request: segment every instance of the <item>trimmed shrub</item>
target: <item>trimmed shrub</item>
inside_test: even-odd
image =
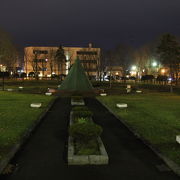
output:
[[[88,117],[92,117],[93,113],[90,111],[73,111],[73,115],[75,118],[79,118],[84,117],[84,118]]]
[[[102,133],[102,129],[101,126],[97,125],[93,123],[74,123],[71,127],[70,125],[69,132],[70,136],[72,136],[76,140],[83,143],[86,143],[93,139],[95,139]]]
[[[100,154],[99,151],[99,147],[97,141],[98,140],[91,140],[87,143],[83,143],[83,144],[76,141],[75,154],[80,155],[92,155],[90,154],[96,155]]]
[[[75,122],[81,123],[85,123],[89,122],[89,119],[87,118],[77,118],[77,121]]]
[[[88,107],[86,106],[76,106],[71,109],[74,111],[88,111]]]
[[[93,123],[92,118],[90,117],[74,117],[73,120],[74,123]]]

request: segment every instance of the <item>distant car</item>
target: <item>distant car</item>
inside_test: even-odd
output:
[[[35,77],[35,73],[33,72],[29,72],[28,77]]]
[[[168,77],[167,76],[159,75],[158,75],[156,79],[156,81],[167,81],[168,79]]]
[[[120,76],[119,75],[115,75],[115,78],[116,80],[120,80]]]
[[[131,80],[136,80],[136,77],[132,76],[128,78]]]
[[[115,80],[116,79],[112,76],[107,76],[107,78],[109,81],[111,77],[111,80]]]
[[[151,80],[151,81],[156,78],[152,75],[145,75],[141,77],[141,81],[146,81]]]
[[[122,77],[119,79],[124,80],[128,80],[130,79],[126,77]]]

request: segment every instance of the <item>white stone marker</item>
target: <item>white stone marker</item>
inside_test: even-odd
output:
[[[131,85],[127,85],[127,89],[126,87],[127,93],[129,93],[131,92]]]
[[[50,92],[46,92],[45,95],[50,96],[53,94]]]
[[[32,103],[31,102],[30,107],[39,108],[42,106],[42,103]]]
[[[127,108],[129,106],[127,104],[123,103],[120,103],[116,104],[117,107],[122,108]]]
[[[7,91],[11,92],[12,91],[14,90],[12,89],[7,89]]]
[[[176,139],[177,143],[179,143],[180,145],[180,135],[176,135]]]
[[[107,94],[105,93],[101,93],[100,96],[107,96]]]
[[[142,93],[142,91],[141,90],[137,90],[136,93]]]
[[[127,89],[131,89],[131,85],[127,85]]]

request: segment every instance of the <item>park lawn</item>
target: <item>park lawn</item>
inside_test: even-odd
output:
[[[175,140],[176,135],[180,133],[180,96],[176,94],[164,93],[151,93],[147,94],[134,94],[114,96],[101,97],[97,97],[101,102],[107,106],[128,125],[137,133],[145,139],[147,140],[155,147],[159,150],[166,156],[171,159],[175,162],[180,165],[180,146]],[[127,103],[128,107],[127,111],[120,109],[116,107],[116,103]]]
[[[55,97],[42,95],[26,94],[15,93],[9,92],[5,92],[1,91],[0,94],[0,160],[7,154],[12,146],[24,135],[26,131],[30,128],[34,121],[36,121],[39,116],[45,109],[50,102]],[[39,108],[30,108],[30,103],[41,102],[43,107]]]
[[[38,94],[42,94],[48,91],[46,90],[49,88],[57,89],[57,88],[60,83],[58,80],[37,80],[39,81],[35,80],[23,80],[17,79],[19,80],[5,80],[5,83],[4,88],[7,89],[13,89],[13,91],[17,91],[17,92],[19,91],[22,93],[29,93]],[[21,92],[19,89],[20,86],[23,87],[23,91],[22,89]],[[1,89],[2,87],[2,83],[0,83]]]

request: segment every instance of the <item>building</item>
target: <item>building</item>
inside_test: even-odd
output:
[[[36,72],[38,73],[40,77],[50,77],[53,75],[67,75],[70,68],[77,58],[80,60],[86,72],[89,77],[97,77],[98,75],[98,71],[100,55],[100,48],[93,48],[91,43],[88,47],[62,47],[64,51],[64,54],[66,58],[65,62],[61,65],[60,69],[59,66],[55,57],[58,47],[25,47],[24,50],[24,61],[25,65],[24,69],[27,75],[32,74]]]
[[[106,75],[110,76],[109,75],[116,77],[114,76],[119,76],[120,77],[124,75],[122,75],[123,69],[121,66],[106,66],[105,70],[106,74]]]

